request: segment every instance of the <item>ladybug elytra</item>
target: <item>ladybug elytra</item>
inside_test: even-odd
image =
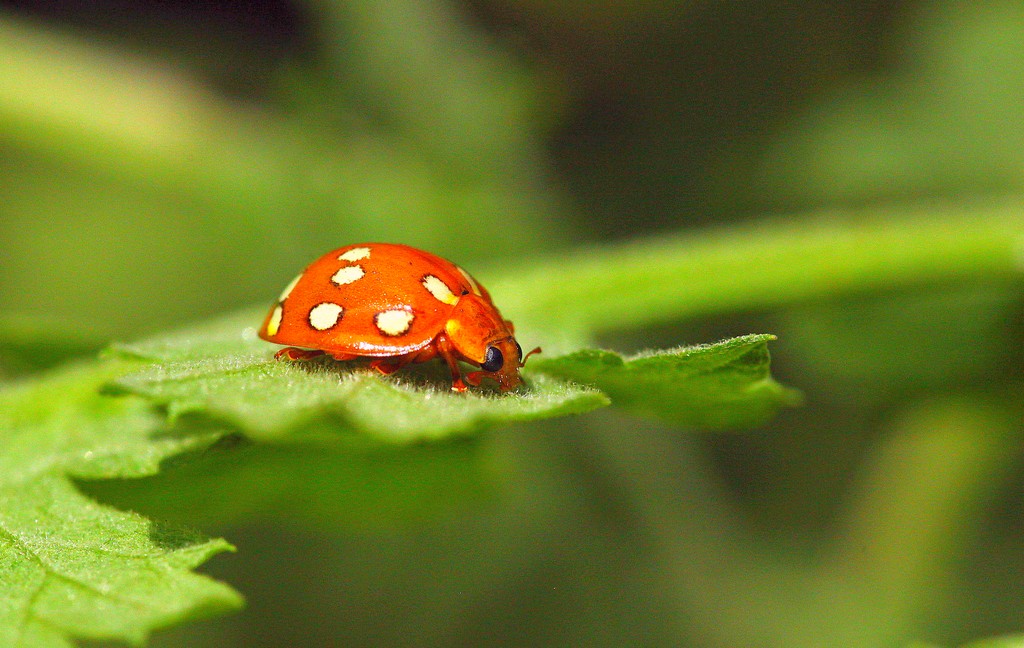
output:
[[[341,247],[316,260],[287,286],[259,329],[259,336],[267,341],[288,346],[274,356],[294,360],[307,359],[326,354],[340,361],[372,356],[370,366],[387,375],[407,364],[442,358],[451,370],[453,391],[460,392],[467,390],[459,364],[460,360],[481,368],[466,375],[466,380],[476,387],[484,377],[494,379],[503,392],[521,385],[519,370],[529,355],[540,351],[539,347],[525,356],[513,335],[513,324],[502,317],[487,291],[457,264],[403,244],[368,243]]]

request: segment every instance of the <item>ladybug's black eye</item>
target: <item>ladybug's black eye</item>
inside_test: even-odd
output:
[[[496,372],[502,368],[504,359],[502,353],[498,348],[492,346],[487,348],[484,364],[481,364],[481,369],[487,372]]]
[[[521,347],[517,341],[515,342],[518,354],[519,362],[522,362],[523,356],[523,352]]]

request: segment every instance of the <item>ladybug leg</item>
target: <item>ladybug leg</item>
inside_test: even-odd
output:
[[[452,390],[458,393],[465,392],[468,388],[463,380],[460,366],[451,346],[444,334],[440,334],[436,339],[433,346],[437,354],[442,357],[447,364],[451,372],[452,378]]]
[[[395,361],[395,358],[379,358],[371,362],[369,366],[384,375],[390,375],[408,363],[408,361],[404,356]]]
[[[305,361],[310,360],[324,354],[324,352],[319,350],[302,349],[293,347],[287,347],[278,351],[274,357],[279,360],[283,359],[291,361]]]
[[[452,356],[450,354],[442,353],[442,357],[448,365],[452,376],[452,390],[458,393],[464,392],[468,389],[462,378],[461,370],[456,359]]]

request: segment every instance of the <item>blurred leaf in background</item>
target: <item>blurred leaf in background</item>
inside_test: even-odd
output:
[[[1000,0],[977,2],[921,3],[903,29],[899,52],[894,54],[897,66],[888,77],[870,77],[834,89],[793,116],[762,160],[761,182],[768,194],[793,205],[848,203],[915,198],[956,198],[1021,191],[1024,129],[1020,121],[1020,102],[1024,95],[1024,78],[1021,74],[1024,46],[1018,36],[1024,28],[1024,17],[1017,3]]]
[[[205,569],[245,594],[249,607],[238,615],[166,631],[151,643],[165,646],[438,645],[876,646],[937,645],[1011,645],[1024,626],[1021,449],[1024,391],[1024,95],[1024,6],[1010,0],[735,4],[719,2],[508,0],[270,3],[44,3],[10,0],[0,8],[0,379],[41,389],[66,375],[46,370],[105,344],[167,329],[186,332],[130,344],[140,362],[182,362],[163,353],[218,353],[244,328],[189,322],[271,300],[298,269],[327,249],[362,240],[392,240],[428,248],[474,270],[524,339],[536,338],[548,359],[600,343],[609,355],[711,342],[756,331],[772,333],[773,374],[803,392],[805,404],[752,431],[705,434],[612,411],[523,425],[445,443],[395,448],[268,446],[234,438],[162,463],[159,474],[116,482],[81,473],[79,489],[111,504],[228,538],[240,552]],[[206,402],[221,408],[232,403],[211,391]]]
[[[46,315],[57,306],[111,334],[159,328],[263,298],[263,289],[284,281],[295,265],[342,240],[398,240],[470,260],[493,257],[495,244],[507,256],[552,242],[558,227],[551,215],[557,200],[546,184],[539,142],[529,120],[529,89],[513,61],[495,52],[493,61],[481,57],[487,42],[439,4],[422,16],[414,4],[388,3],[400,15],[393,21],[372,7],[349,2],[350,18],[328,3],[318,9],[315,34],[325,56],[309,60],[301,42],[258,65],[274,83],[246,102],[228,95],[186,61],[156,58],[168,44],[178,46],[177,56],[195,55],[190,21],[171,21],[159,47],[132,51],[65,26],[51,27],[8,9],[0,29],[0,132],[8,152],[3,160],[2,307]],[[200,15],[211,13],[209,50],[222,46],[220,30],[233,31],[232,10],[191,8]],[[143,33],[164,14],[158,4],[136,10]],[[70,16],[88,23],[103,20],[104,10],[81,7]],[[234,74],[241,84],[255,52],[246,45]],[[411,49],[403,54],[383,48],[388,38]],[[61,191],[53,191],[53,178],[60,178]],[[369,39],[361,45],[345,34]],[[414,115],[434,122],[414,123]]]

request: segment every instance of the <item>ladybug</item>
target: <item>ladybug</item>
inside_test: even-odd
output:
[[[286,287],[258,330],[262,340],[289,346],[277,352],[275,359],[304,360],[327,354],[340,361],[372,356],[371,366],[386,376],[407,364],[442,358],[451,370],[453,391],[463,392],[467,389],[459,364],[460,360],[482,369],[465,375],[468,382],[476,387],[484,377],[494,379],[503,392],[521,385],[519,371],[528,356],[541,350],[537,348],[525,356],[513,335],[513,324],[503,318],[486,289],[458,265],[430,253],[400,244],[369,243],[344,246],[317,259]]]

